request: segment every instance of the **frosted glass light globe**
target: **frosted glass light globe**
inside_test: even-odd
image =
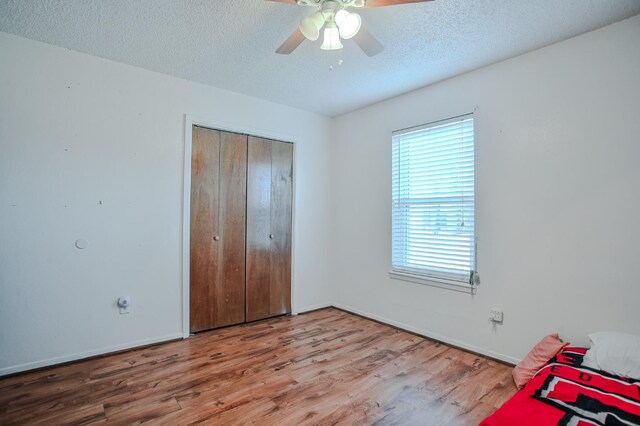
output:
[[[321,47],[322,50],[335,50],[340,49],[344,47],[340,40],[340,36],[338,28],[333,24],[328,24],[324,31],[324,38],[323,43]]]
[[[304,18],[300,21],[299,28],[303,35],[309,40],[314,41],[319,38],[319,32],[325,22],[325,18],[321,12],[316,12],[310,16]]]
[[[350,13],[343,9],[338,12],[335,16],[335,20],[338,26],[339,30],[340,36],[345,39],[349,39],[353,37],[357,34],[361,27],[361,18],[359,14],[355,13]]]

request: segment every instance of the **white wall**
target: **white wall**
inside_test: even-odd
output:
[[[631,19],[337,118],[332,164],[334,221],[333,259],[339,292],[336,301],[339,306],[512,362],[522,358],[541,337],[555,331],[576,344],[586,344],[588,333],[599,330],[620,330],[640,334],[640,220],[640,105],[640,15]],[[476,221],[478,240],[478,264],[482,282],[476,296],[387,278],[390,267],[390,131],[475,111],[476,129]],[[487,318],[491,306],[504,308],[504,325],[493,326]]]
[[[541,336],[553,331],[578,344],[585,344],[587,332],[612,328],[640,334],[640,282],[638,275],[640,224],[636,218],[640,205],[640,115],[637,103],[640,98],[640,16],[602,29],[331,120],[321,116],[1,33],[0,41],[0,375],[90,355],[181,336],[181,246],[184,113],[229,126],[296,139],[296,201],[294,245],[294,309],[305,310],[331,303],[512,362],[522,357]],[[476,296],[389,279],[390,255],[390,134],[391,130],[476,111],[478,263],[483,282]],[[132,314],[119,316],[115,304],[117,296],[132,295]],[[495,327],[486,319],[491,305],[505,309],[505,323]],[[89,248],[79,251],[73,244],[79,237],[89,240]]]
[[[297,140],[295,163],[297,169],[294,244],[294,309],[302,310],[329,303],[331,296],[327,291],[328,185],[325,180],[329,157],[328,143],[331,121],[325,117],[9,35],[0,32],[0,375],[150,342],[180,337],[182,328],[181,272],[184,128],[185,113],[234,128]],[[133,304],[131,315],[119,315],[114,301],[121,295],[131,295]],[[73,245],[78,238],[88,239],[90,246],[80,251]]]

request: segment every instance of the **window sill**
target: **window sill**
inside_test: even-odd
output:
[[[391,270],[389,273],[390,278],[399,280],[409,282],[436,287],[469,294],[475,294],[476,288],[464,283],[457,282],[414,274],[398,271]]]

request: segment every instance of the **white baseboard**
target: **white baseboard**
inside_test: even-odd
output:
[[[333,306],[336,304],[329,303],[325,303],[323,304],[319,304],[305,307],[297,309],[293,312],[292,311],[292,315],[296,315],[301,314],[307,312],[328,308]]]
[[[177,339],[183,339],[182,333],[173,333],[173,334],[147,339],[140,340],[112,346],[92,350],[73,354],[67,355],[21,364],[0,368],[0,377],[5,375],[12,374],[68,362],[75,361],[87,358],[135,348]]]
[[[426,330],[422,329],[387,318],[337,303],[333,303],[332,306],[352,313],[378,321],[413,333],[464,349],[478,354],[483,355],[514,365],[520,362],[520,359],[510,356],[492,351],[445,336]]]

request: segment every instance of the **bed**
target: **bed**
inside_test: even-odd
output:
[[[587,348],[566,347],[554,357],[518,392],[492,415],[481,422],[480,426],[509,425],[559,425],[576,426],[599,425],[640,425],[640,380],[627,379],[599,370],[588,368],[581,364]]]

